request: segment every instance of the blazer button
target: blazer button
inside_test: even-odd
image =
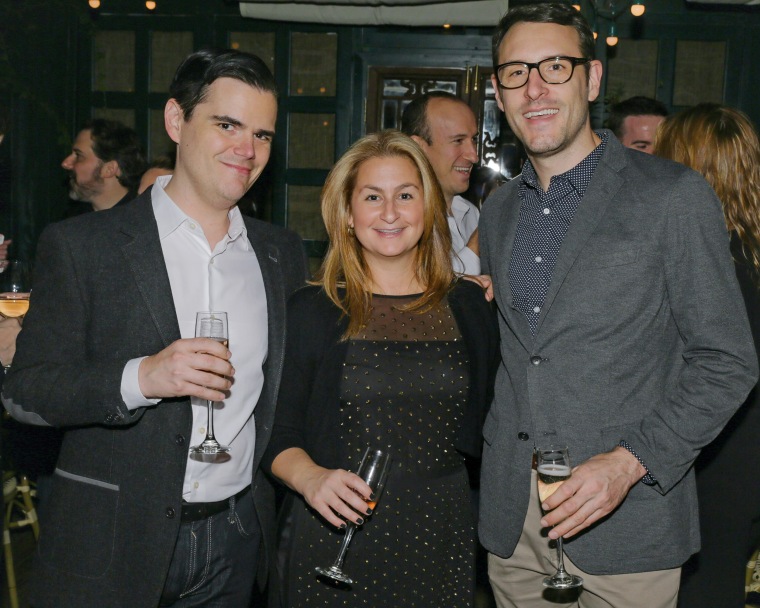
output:
[[[528,433],[523,432],[519,432],[517,436],[519,440],[524,441],[528,441],[530,438]]]
[[[185,443],[185,439],[183,435],[179,434],[178,433],[175,437],[175,443],[179,446],[183,446]]]
[[[533,356],[530,358],[530,362],[535,366],[536,366],[540,365],[543,360],[542,357],[538,356]]]
[[[175,517],[176,513],[174,508],[170,507],[168,507],[165,512],[167,518],[172,519]]]

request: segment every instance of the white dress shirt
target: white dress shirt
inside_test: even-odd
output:
[[[479,275],[481,271],[479,255],[467,247],[468,241],[477,228],[480,214],[478,208],[472,203],[457,194],[453,199],[451,213],[447,217],[452,239],[452,264],[455,273],[462,274]]]
[[[253,411],[262,389],[264,380],[263,367],[268,352],[266,295],[262,276],[256,255],[247,237],[247,233],[240,210],[236,206],[229,212],[230,226],[227,234],[212,251],[200,225],[181,210],[163,190],[172,176],[158,177],[151,193],[152,203],[182,339],[195,337],[196,312],[213,310],[228,312],[229,346],[235,377],[227,399],[214,405],[214,427],[216,440],[230,447],[230,460],[223,463],[203,463],[188,458],[182,497],[188,502],[209,502],[227,499],[251,483],[255,440],[255,425]],[[139,389],[138,368],[142,357],[126,363],[122,379],[122,396],[129,409],[153,405],[159,401],[146,399]],[[188,445],[197,445],[205,439],[207,416],[206,400],[192,398],[193,427]]]

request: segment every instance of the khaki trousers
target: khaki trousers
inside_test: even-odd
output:
[[[680,568],[658,571],[616,575],[593,575],[582,571],[565,555],[565,568],[569,573],[581,576],[585,580],[582,590],[557,591],[544,588],[541,580],[555,571],[556,561],[556,550],[542,531],[540,523],[541,512],[536,485],[535,470],[532,475],[532,485],[530,503],[522,534],[514,553],[511,557],[504,559],[492,554],[488,554],[488,572],[498,608],[558,608],[562,607],[595,608],[676,608],[680,579]]]

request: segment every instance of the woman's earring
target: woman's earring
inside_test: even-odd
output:
[[[348,233],[350,236],[354,236],[354,227],[350,225],[349,225],[347,229]]]

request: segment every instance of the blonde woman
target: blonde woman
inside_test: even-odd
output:
[[[283,607],[329,606],[418,607],[473,605],[476,538],[463,453],[479,454],[483,419],[491,396],[499,340],[493,312],[478,284],[454,279],[449,253],[450,241],[442,194],[430,164],[414,142],[397,131],[386,131],[358,140],[334,166],[322,192],[322,214],[331,242],[316,284],[297,292],[289,301],[286,359],[275,427],[265,460],[274,475],[293,491],[285,506],[290,522],[283,579]],[[336,556],[347,520],[362,524],[368,513],[369,487],[353,473],[367,445],[388,450],[394,459],[384,492],[369,523],[356,531],[345,567],[358,582],[347,589],[328,585],[315,577],[315,566],[328,566]]]
[[[703,450],[695,465],[699,499],[702,549],[684,568],[679,606],[691,608],[743,608],[745,569],[747,559],[760,543],[760,486],[755,475],[754,455],[760,435],[760,400],[757,386],[717,439]],[[738,110],[715,104],[701,104],[667,119],[658,130],[654,153],[682,163],[703,174],[721,200],[737,274],[747,309],[756,346],[760,346],[760,145],[756,131],[747,116]],[[699,293],[693,295],[698,302]]]

